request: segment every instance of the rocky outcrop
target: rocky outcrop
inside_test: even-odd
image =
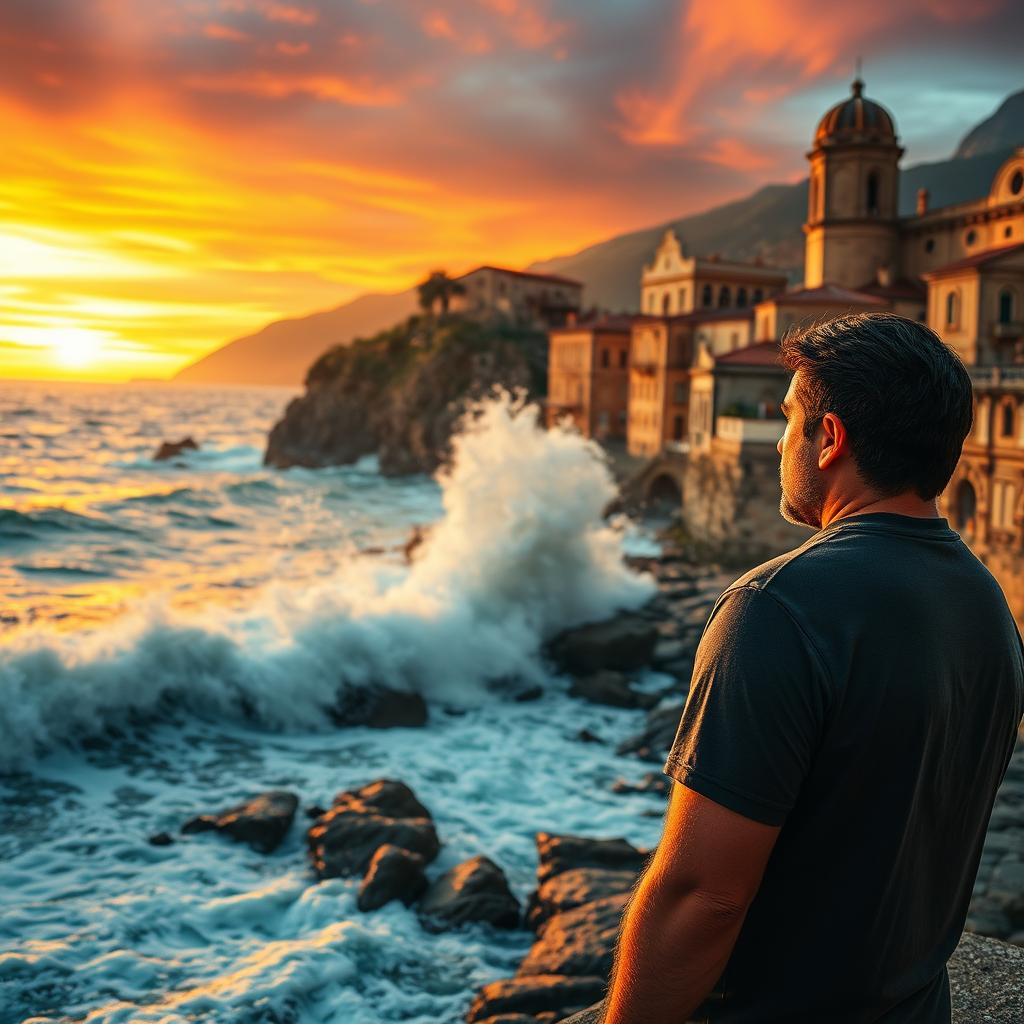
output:
[[[416,692],[394,690],[386,687],[352,687],[341,694],[328,713],[336,725],[359,725],[375,728],[423,727],[428,719],[428,708],[422,696]]]
[[[659,701],[658,695],[639,692],[633,689],[626,674],[609,670],[601,670],[591,674],[574,678],[570,690],[570,695],[584,699],[588,702],[626,708],[650,707]]]
[[[644,617],[632,614],[622,614],[610,620],[584,625],[564,632],[552,640],[548,647],[548,654],[559,670],[575,676],[584,676],[605,670],[632,671],[648,666],[651,662],[659,635],[655,626]]]
[[[520,906],[510,890],[505,874],[494,862],[485,856],[476,856],[455,866],[432,882],[417,907],[422,926],[429,931],[443,931],[469,923],[482,922],[501,928],[517,928],[520,922]]]
[[[677,731],[684,704],[680,703],[653,709],[648,714],[643,728],[620,743],[615,752],[621,756],[632,755],[646,761],[663,764],[666,758]]]
[[[187,450],[198,450],[199,446],[190,435],[181,440],[176,442],[163,441],[153,457],[154,461],[162,461],[177,457]]]
[[[270,853],[281,843],[291,826],[298,804],[298,798],[288,791],[267,791],[250,800],[217,814],[199,816],[191,819],[182,826],[182,833],[191,834],[207,831],[217,831],[237,841],[244,842],[259,852]]]
[[[314,821],[307,834],[313,867],[320,878],[348,877],[365,873],[379,847],[389,844],[417,854],[426,862],[432,861],[440,851],[440,843],[430,814],[405,783],[381,778],[356,790],[339,793],[328,811]]]
[[[408,906],[416,900],[426,889],[427,881],[424,871],[424,858],[418,854],[391,844],[384,844],[375,851],[358,893],[357,904],[361,911],[366,912],[379,908],[394,899],[399,899]]]
[[[604,995],[605,979],[594,977],[541,976],[507,979],[490,983],[479,990],[465,1018],[468,1024],[506,1024],[507,1015],[524,1015],[532,1021],[557,1021],[589,1005]]]
[[[501,322],[483,323],[455,313],[439,317],[414,315],[406,321],[371,338],[330,349],[313,364],[306,377],[306,393],[290,402],[283,417],[270,431],[264,462],[276,467],[348,464],[367,454],[378,454],[381,471],[386,475],[432,472],[449,459],[451,437],[470,403],[490,393],[495,386],[524,389],[531,398],[542,395],[546,387],[547,337],[541,330]]]

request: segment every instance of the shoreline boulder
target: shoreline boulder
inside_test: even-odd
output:
[[[270,853],[279,846],[290,828],[298,806],[298,797],[287,791],[272,790],[264,793],[215,815],[202,815],[191,819],[184,824],[181,831],[187,835],[208,831],[217,831],[237,841],[246,843],[259,853]]]
[[[516,929],[520,923],[520,908],[508,885],[506,877],[501,868],[488,857],[480,855],[469,859],[453,867],[431,883],[416,909],[425,930],[436,932],[453,928],[469,923],[484,922],[499,928]]]

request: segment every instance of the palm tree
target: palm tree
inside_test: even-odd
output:
[[[420,307],[428,314],[433,314],[436,303],[440,302],[442,315],[447,314],[452,295],[465,295],[465,286],[458,281],[450,278],[444,270],[434,270],[429,277],[418,286],[419,300]]]

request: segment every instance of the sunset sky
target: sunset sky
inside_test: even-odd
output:
[[[483,261],[517,267],[748,193],[764,183],[800,179],[814,124],[827,107],[846,95],[857,55],[863,55],[867,93],[895,112],[907,163],[947,157],[962,133],[1024,84],[1020,59],[1024,6],[1016,0],[868,0],[856,4],[803,0],[241,0],[2,0],[0,27],[0,377],[163,378],[229,339],[279,317],[328,308],[364,292],[407,289],[436,266],[458,274]]]

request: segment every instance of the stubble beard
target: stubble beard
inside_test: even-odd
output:
[[[780,461],[780,487],[781,493],[779,509],[780,513],[785,520],[795,525],[808,526],[817,531],[821,528],[823,501],[823,493],[821,477],[814,463],[804,458],[805,451],[810,455],[814,447],[809,445],[807,449],[802,449],[786,472]]]

